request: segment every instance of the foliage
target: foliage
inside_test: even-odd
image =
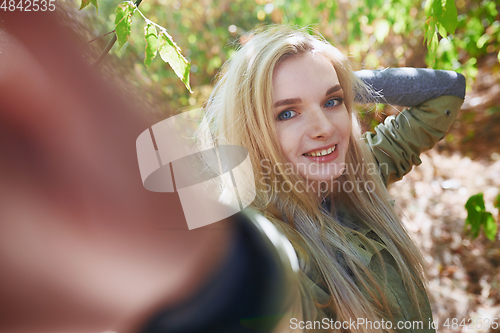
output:
[[[116,38],[121,48],[128,40],[132,30],[132,16],[136,11],[142,16],[146,23],[144,27],[144,39],[146,39],[144,64],[149,68],[158,51],[162,59],[171,66],[175,73],[189,91],[192,92],[189,83],[190,64],[182,54],[180,49],[169,34],[165,28],[148,19],[138,10],[138,5],[142,0],[135,2],[129,1],[123,2],[116,7],[115,14],[115,30]],[[91,1],[97,9],[97,0],[83,0],[79,10],[85,8]],[[156,27],[160,28],[160,36],[157,35]],[[162,40],[158,45],[158,39]]]
[[[156,57],[158,45],[158,38],[156,28],[153,24],[147,24],[145,28],[144,34],[146,42],[145,53],[145,57],[144,64],[149,68],[153,59]]]
[[[180,48],[176,45],[171,36],[163,29],[161,36],[161,41],[160,45],[158,49],[161,57],[165,62],[169,63],[176,74],[181,80],[185,85],[190,92],[192,92],[189,85],[189,81],[190,63],[182,56]]]
[[[459,12],[456,31],[455,38],[445,38],[441,39],[437,48],[437,53],[435,65],[436,68],[455,70],[461,72],[469,79],[469,83],[477,76],[477,60],[482,56],[495,53],[500,58],[500,21],[498,17],[499,4],[492,0],[472,1],[466,4],[463,0],[457,2],[459,6]]]
[[[437,47],[438,45],[438,39],[437,32],[444,38],[448,38],[448,34],[454,35],[457,25],[457,11],[454,0],[427,0],[425,6],[426,16],[427,14],[425,39],[427,40],[427,45],[429,49],[429,57],[434,62]]]
[[[128,61],[134,73],[130,80],[147,87],[151,98],[169,101],[163,106],[169,114],[181,108],[202,103],[208,96],[215,73],[237,48],[243,34],[260,25],[276,23],[312,27],[351,58],[355,69],[409,66],[448,69],[462,72],[468,79],[469,86],[477,74],[477,63],[481,56],[500,52],[500,21],[498,17],[499,5],[490,0],[358,0],[347,1],[323,0],[209,0],[201,2],[194,0],[145,0],[140,6],[140,12],[136,7],[131,17],[141,15],[146,21],[146,25],[131,23],[129,41],[111,53]],[[97,18],[101,25],[94,27],[99,34],[115,29],[112,23],[116,20],[119,3],[111,1],[101,1]],[[164,47],[162,60],[172,61],[173,72],[164,67],[161,62],[153,61],[162,44]],[[194,93],[190,96],[183,86],[188,86],[188,63]],[[182,47],[185,58],[179,53],[174,40]],[[179,75],[184,83],[174,80]],[[82,0],[82,6],[88,0]]]
[[[471,233],[472,238],[475,239],[479,234],[481,227],[487,238],[494,241],[496,237],[498,227],[492,214],[485,209],[485,205],[483,197],[483,193],[479,193],[470,197],[465,205],[468,215],[465,222],[465,230]],[[495,203],[495,207],[500,209],[500,195],[498,195]]]
[[[115,27],[115,32],[118,41],[121,47],[126,43],[131,31],[132,15],[136,8],[134,4],[130,2],[124,2],[118,6],[116,10]]]
[[[96,13],[98,9],[98,7],[97,0],[82,0],[80,8],[80,10],[84,8],[90,4],[91,3],[93,4],[96,9]]]

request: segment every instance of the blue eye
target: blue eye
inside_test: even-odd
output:
[[[296,112],[292,110],[286,110],[282,112],[278,115],[278,120],[287,120],[295,116]]]
[[[342,98],[332,98],[325,103],[324,107],[328,108],[331,107],[337,106],[341,104],[342,104],[343,100]]]

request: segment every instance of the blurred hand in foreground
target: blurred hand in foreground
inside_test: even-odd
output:
[[[2,12],[1,18],[8,35],[0,54],[0,271],[0,327],[2,332],[97,332],[109,330],[132,332],[160,305],[173,304],[189,296],[213,270],[226,252],[232,229],[225,220],[197,230],[188,230],[177,193],[158,194],[146,191],[140,181],[135,149],[135,140],[142,131],[155,123],[123,96],[106,84],[82,57],[77,45],[57,23],[56,14],[47,12],[14,12]]]

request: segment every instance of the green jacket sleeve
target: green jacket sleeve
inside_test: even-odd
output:
[[[437,142],[442,139],[450,127],[458,112],[463,102],[462,98],[447,95],[439,97],[402,111],[398,116],[387,117],[384,123],[378,125],[375,129],[375,133],[371,132],[364,133],[363,138],[373,153],[379,167],[383,181],[386,186],[400,179],[411,170],[412,166],[422,164],[419,156],[421,152],[431,149]]]

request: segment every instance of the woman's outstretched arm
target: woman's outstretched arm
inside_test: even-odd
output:
[[[1,13],[2,25],[9,34],[0,48],[0,233],[0,328],[6,332],[101,332],[111,330],[119,332],[155,331],[154,315],[166,309],[174,314],[178,306],[190,300],[195,304],[205,287],[212,291],[211,278],[226,273],[228,268],[234,268],[235,280],[218,287],[221,294],[237,293],[246,279],[240,275],[248,270],[258,277],[267,276],[264,282],[249,281],[244,287],[254,286],[250,307],[251,311],[278,309],[268,306],[266,290],[261,287],[280,280],[279,270],[283,262],[277,261],[273,247],[260,247],[260,253],[253,250],[265,237],[249,227],[243,228],[245,217],[232,218],[195,230],[188,230],[178,193],[155,193],[145,190],[141,182],[136,154],[136,140],[139,134],[157,121],[148,117],[108,84],[85,62],[77,45],[58,23],[55,13],[14,11]],[[184,325],[193,324],[218,298],[217,294],[211,299],[203,298],[205,306],[189,313],[184,319]],[[206,325],[224,325],[226,317],[205,316]],[[231,266],[239,257],[241,268]],[[280,294],[275,294],[275,301],[280,302]]]

